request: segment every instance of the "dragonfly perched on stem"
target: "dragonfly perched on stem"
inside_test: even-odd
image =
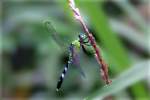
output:
[[[56,90],[58,91],[60,88],[62,84],[64,79],[69,67],[72,65],[75,65],[78,69],[80,73],[83,77],[85,77],[85,73],[84,72],[80,66],[80,56],[79,54],[82,49],[84,52],[93,51],[92,49],[91,51],[92,48],[88,50],[87,51],[86,46],[91,47],[91,44],[90,46],[89,41],[87,37],[84,33],[80,33],[78,36],[78,38],[76,40],[72,41],[68,47],[69,59],[65,65],[65,66],[59,78],[59,81],[58,81]],[[52,37],[59,46],[64,48],[65,44],[61,40],[58,34],[53,26],[50,21],[49,22],[48,20],[44,22],[45,26],[47,29],[50,34],[51,32],[51,35]]]
[[[79,53],[82,49],[84,51],[88,50],[85,48],[88,47],[92,48],[92,51],[91,51],[93,55],[97,61],[100,67],[100,70],[102,78],[105,80],[106,84],[112,83],[111,82],[110,78],[109,80],[108,70],[108,66],[104,61],[102,58],[101,54],[100,56],[100,51],[96,43],[95,39],[91,33],[89,31],[80,14],[79,9],[75,7],[75,5],[74,0],[67,0],[69,1],[69,5],[72,10],[74,14],[74,16],[80,23],[83,28],[84,32],[85,33],[81,33],[77,36],[79,37],[71,43],[68,48],[69,58],[69,59],[66,64],[62,73],[59,78],[57,85],[56,91],[58,91],[60,89],[66,74],[69,68],[72,64],[75,64],[78,68],[80,72],[83,75],[81,76],[85,76],[84,72],[83,71],[80,66],[79,59]],[[57,37],[57,33],[55,29],[51,23],[50,21],[46,21],[45,24],[48,30],[52,35],[57,43],[58,44],[62,47],[63,46],[62,43],[64,43],[60,41],[61,39]]]

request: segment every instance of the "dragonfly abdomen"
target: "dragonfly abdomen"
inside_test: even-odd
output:
[[[69,60],[67,64],[66,64],[62,73],[57,84],[56,92],[57,90],[58,92],[61,86],[65,76],[67,71],[68,71],[69,66],[70,62]]]

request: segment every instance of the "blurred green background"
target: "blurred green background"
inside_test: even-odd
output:
[[[86,74],[86,78],[82,78],[75,66],[71,66],[65,78],[64,82],[60,91],[58,92],[55,91],[58,79],[68,58],[68,51],[67,47],[73,40],[77,39],[79,33],[82,32],[82,28],[78,22],[74,18],[66,0],[3,0],[1,3],[1,13],[0,17],[1,29],[1,54],[1,66],[0,64],[1,72],[0,71],[1,81],[0,90],[2,100],[64,100],[76,100],[80,99],[101,100],[99,99],[108,100],[148,100],[150,97],[150,58],[149,34],[150,18],[150,12],[148,12],[149,0],[79,0],[75,0],[76,4],[80,11],[89,29],[93,34],[98,44],[102,51],[102,55],[109,66],[109,73],[112,80],[112,84],[108,86],[105,85],[101,78],[98,65],[93,56],[82,53],[80,54],[81,66]],[[45,20],[50,20],[57,31],[59,36],[66,45],[66,47],[59,46],[55,41],[44,25]]]

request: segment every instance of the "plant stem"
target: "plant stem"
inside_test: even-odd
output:
[[[112,83],[111,82],[110,78],[109,80],[108,70],[108,66],[102,58],[101,53],[100,55],[100,51],[96,43],[95,39],[91,33],[89,31],[86,25],[83,20],[82,16],[80,14],[79,9],[75,7],[75,5],[74,0],[67,0],[69,1],[69,5],[72,10],[74,14],[75,19],[78,20],[83,28],[83,29],[87,36],[90,42],[90,43],[94,49],[95,53],[95,57],[98,63],[99,63],[101,75],[103,79],[103,81],[104,79],[106,84]]]

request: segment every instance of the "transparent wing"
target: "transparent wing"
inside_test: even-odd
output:
[[[79,53],[73,44],[71,47],[70,45],[70,50],[72,53],[72,63],[76,66],[80,73],[83,77],[87,77],[86,76],[83,70],[80,65],[80,57]]]
[[[44,22],[44,26],[48,29],[47,30],[51,35],[54,40],[59,46],[65,48],[63,47],[67,47],[66,46],[62,40],[57,32],[52,24],[49,20],[47,20]]]
[[[73,65],[77,66],[77,68],[82,76],[85,77],[85,75],[81,67],[80,68],[79,58],[79,54],[77,53],[75,48],[74,45],[71,44],[69,47],[69,59],[67,63],[64,68],[63,72],[61,74],[57,83],[57,86],[56,91],[60,91],[58,90],[60,89],[63,82],[66,74],[70,66],[70,65],[75,64]]]

